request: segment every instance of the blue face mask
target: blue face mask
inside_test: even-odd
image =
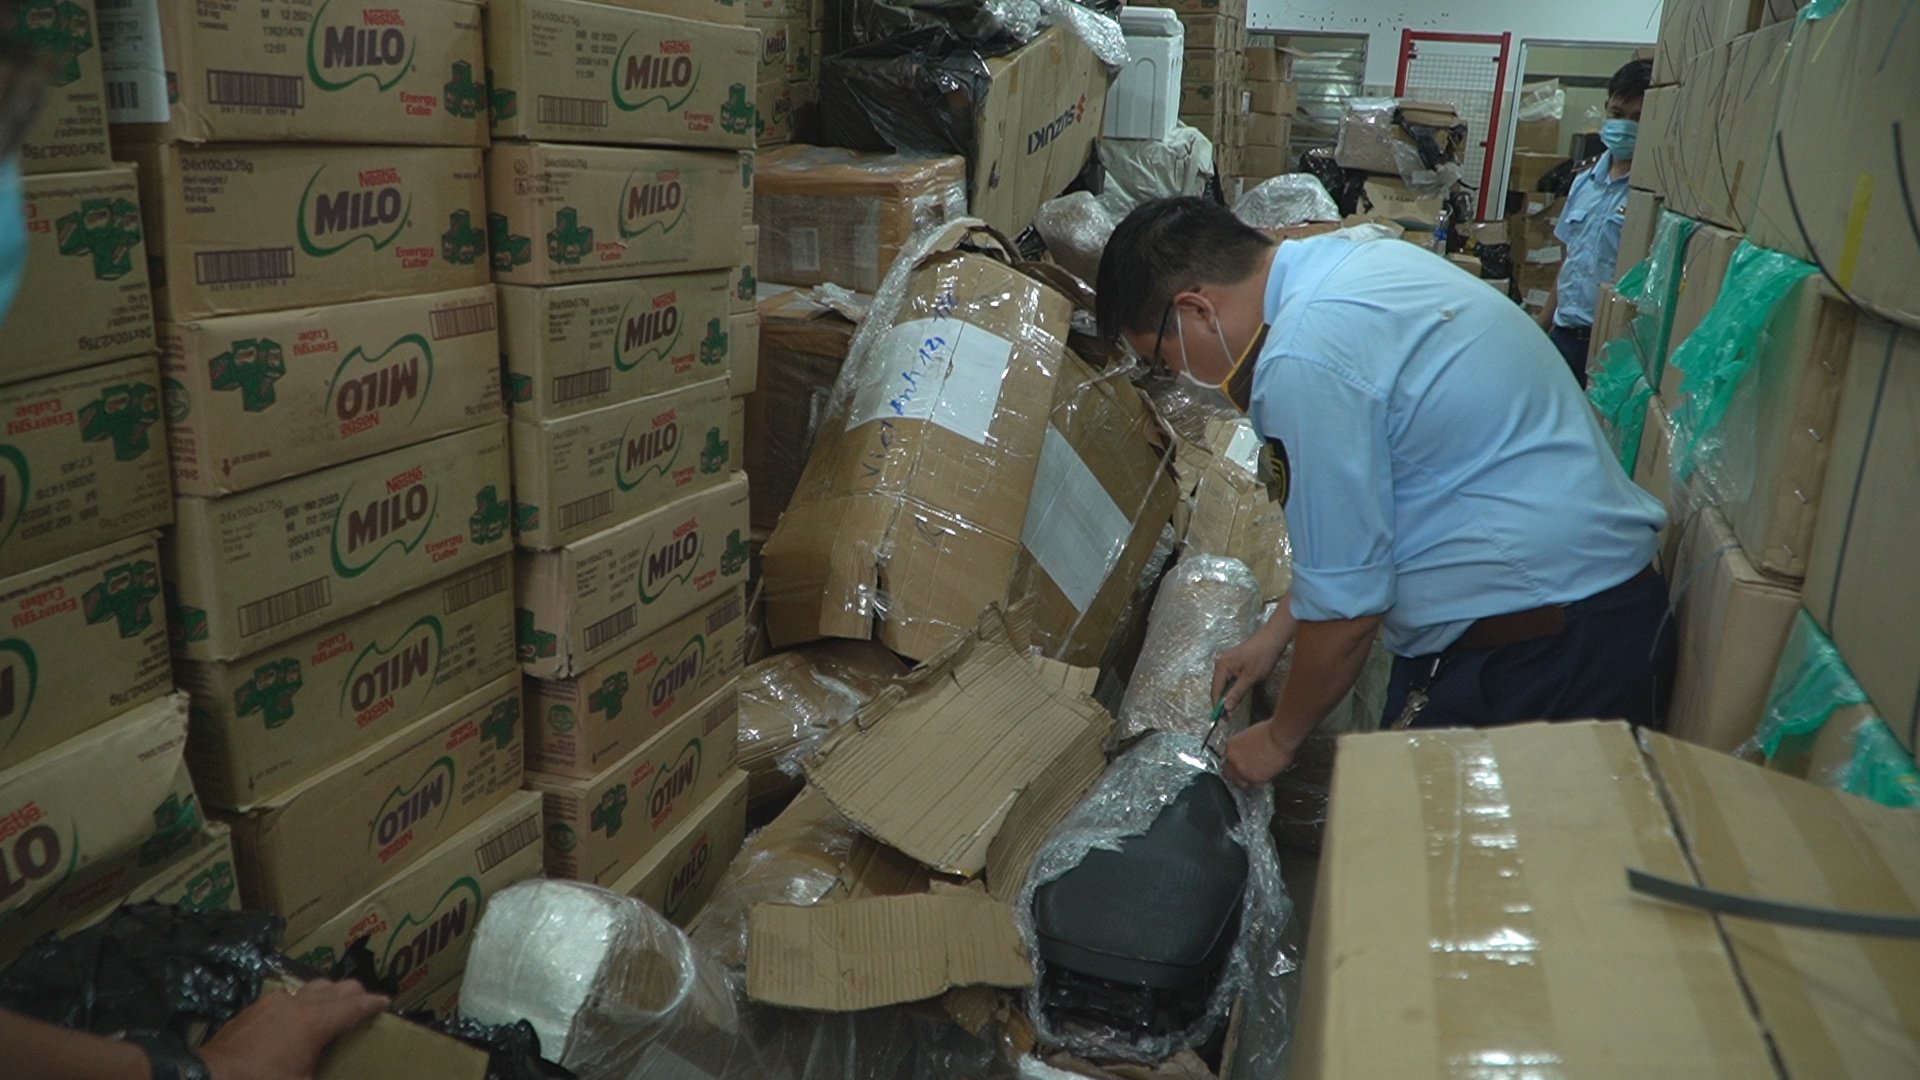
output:
[[[1601,140],[1613,157],[1620,160],[1631,160],[1634,155],[1637,138],[1638,121],[1625,119],[1607,119],[1603,124],[1600,134]]]
[[[0,323],[4,323],[18,289],[27,258],[27,237],[22,182],[17,158],[0,162]]]

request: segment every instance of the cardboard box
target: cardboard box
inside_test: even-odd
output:
[[[492,0],[487,10],[489,76],[497,104],[492,131],[496,137],[571,143],[679,145],[690,147],[745,148],[753,146],[753,100],[759,46],[753,29],[569,0]]]
[[[500,307],[509,400],[516,420],[556,420],[636,398],[668,392],[712,379],[723,370],[730,344],[727,321],[733,306],[731,272],[718,270],[547,288],[508,286],[500,288]]]
[[[1732,751],[1752,735],[1764,714],[1772,672],[1772,659],[1779,655],[1800,605],[1799,588],[1775,582],[1759,572],[1739,545],[1722,512],[1708,507],[1685,524],[1672,583],[1680,652],[1667,728],[1675,736],[1722,751]]]
[[[1679,541],[1688,531],[1689,515],[1674,496],[1671,467],[1673,434],[1671,416],[1657,395],[1648,400],[1646,419],[1632,477],[1639,486],[1660,501],[1667,511],[1668,523],[1657,536],[1657,563],[1670,582],[1676,579]]]
[[[193,694],[193,741],[189,754],[203,800],[214,806],[247,806],[271,798],[359,749],[407,727],[516,670],[510,561],[498,558],[281,645],[230,663],[183,661],[178,668],[179,685]]]
[[[865,293],[874,292],[903,247],[918,233],[967,215],[965,158],[869,154],[837,148],[796,145],[761,155],[756,164],[754,216],[759,230],[758,277],[768,282],[802,286],[831,283]]]
[[[1199,14],[1180,12],[1177,16],[1183,25],[1185,46],[1190,56],[1195,51],[1205,50],[1237,54],[1244,46],[1243,34],[1244,20],[1227,14]]]
[[[1620,868],[1629,867],[1688,885],[1818,907],[1903,914],[1916,908],[1896,883],[1920,846],[1920,818],[1836,794],[1654,733],[1639,747],[1624,724],[1579,722],[1485,730],[1354,735],[1341,740],[1327,844],[1322,854],[1292,1074],[1304,1078],[1441,1075],[1473,1048],[1512,1048],[1513,1031],[1525,1030],[1528,1050],[1578,1076],[1901,1076],[1916,1066],[1914,1021],[1902,1008],[1920,971],[1904,952],[1896,959],[1853,936],[1714,915],[1635,894]],[[1405,1012],[1400,1038],[1380,1039],[1364,1015],[1380,1008]],[[1491,958],[1482,945],[1486,926],[1512,929],[1512,944]],[[1489,1028],[1474,1022],[1496,1012],[1507,1019]],[[1776,1073],[1774,1048],[1788,1067]]]
[[[1661,208],[1661,199],[1652,193],[1638,190],[1629,190],[1627,209],[1614,275],[1615,282],[1630,269],[1646,259],[1651,251],[1655,231]]]
[[[751,181],[751,156],[732,152],[601,148],[534,143],[496,145],[488,155],[491,201],[490,225],[495,276],[503,284],[548,285],[730,267],[738,253],[738,223],[743,220]]]
[[[1920,639],[1898,630],[1920,599],[1920,573],[1910,555],[1910,541],[1919,527],[1912,499],[1920,448],[1920,333],[1863,317],[1855,325],[1853,351],[1846,368],[1824,485],[1826,511],[1816,519],[1805,584],[1806,607],[1833,641],[1896,734],[1911,751],[1920,728],[1920,695],[1912,675],[1920,666]]]
[[[389,1014],[380,1014],[364,1026],[346,1033],[329,1046],[316,1071],[316,1080],[367,1080],[374,1077],[403,1076],[413,1080],[485,1080],[490,1070],[488,1053],[423,1025]]]
[[[1561,120],[1556,118],[1537,120],[1516,120],[1516,132],[1513,144],[1515,151],[1546,156],[1558,156],[1564,159],[1566,155],[1561,140]]]
[[[558,680],[530,679],[526,681],[528,768],[542,773],[584,779],[593,777],[735,679],[745,659],[746,631],[745,595],[737,586],[728,595],[648,636],[579,675]]]
[[[795,311],[762,308],[759,347],[763,370],[757,391],[746,399],[745,469],[752,478],[752,521],[754,530],[770,534],[791,501],[840,370],[845,361],[856,324],[831,308],[810,305]]]
[[[1517,150],[1513,153],[1509,184],[1512,190],[1533,192],[1546,173],[1567,160],[1565,154],[1546,154]]]
[[[759,377],[759,316],[750,312],[730,316],[728,327],[728,381],[730,393],[735,399],[736,407],[742,410],[741,399],[757,390]],[[738,448],[744,444],[743,439],[734,441],[732,445]]]
[[[1290,82],[1250,81],[1246,85],[1250,98],[1250,108],[1253,113],[1290,118],[1298,106],[1298,87]]]
[[[519,678],[510,674],[345,759],[282,794],[227,815],[239,856],[243,896],[250,909],[271,911],[287,919],[286,940],[299,942],[373,887],[414,864],[496,806],[522,785],[523,769]]]
[[[0,384],[51,375],[111,360],[150,353],[154,347],[154,320],[139,189],[132,169],[115,168],[90,173],[60,173],[25,178],[23,189],[27,235],[25,261],[19,291],[8,316],[0,316]]]
[[[210,316],[323,305],[479,286],[489,280],[483,224],[486,202],[481,153],[476,150],[402,147],[153,145],[123,148],[138,163],[158,311],[175,322]]]
[[[176,488],[181,494],[207,496],[229,494],[485,424],[501,418],[498,316],[492,286],[319,308],[161,324],[162,371],[168,378],[169,446]]]
[[[1247,81],[1268,81],[1291,82],[1294,76],[1294,64],[1296,59],[1306,54],[1290,48],[1278,46],[1247,45],[1244,51],[1244,70]]]
[[[1272,147],[1286,151],[1291,137],[1291,116],[1277,116],[1261,113],[1249,115],[1245,139],[1246,147],[1250,150],[1255,147]]]
[[[1240,168],[1245,175],[1266,179],[1295,171],[1296,160],[1287,146],[1261,147],[1249,146],[1242,152]]]
[[[1046,655],[1082,667],[1105,667],[1111,643],[1155,546],[1180,496],[1171,469],[1172,441],[1141,392],[1125,381],[1103,377],[1070,353],[1064,361],[1022,532],[1023,564],[1033,566],[1036,636]]]
[[[1680,96],[1679,87],[1653,87],[1644,95],[1636,155],[1629,179],[1631,189],[1649,192],[1664,199],[1680,182],[1677,166],[1672,163],[1679,153],[1680,132],[1678,128]]]
[[[759,257],[758,253],[760,230],[757,225],[745,226],[742,231],[742,251],[731,291],[733,305],[731,310],[736,314],[747,313],[755,310],[759,277]]]
[[[0,773],[0,843],[7,853],[0,905],[0,955],[12,956],[41,935],[97,909],[105,900],[133,888],[200,841],[203,821],[182,755],[187,735],[187,708],[184,694],[150,702]]]
[[[736,466],[739,450],[728,437],[731,397],[728,381],[724,378],[543,423],[513,423],[516,537],[523,548],[557,548],[691,494],[724,483]]]
[[[1263,447],[1249,421],[1220,419],[1208,422],[1205,448],[1189,442],[1180,446],[1176,460],[1183,498],[1191,496],[1190,514],[1181,533],[1186,550],[1238,559],[1248,567],[1260,584],[1262,601],[1279,600],[1291,585],[1290,545],[1283,508],[1263,477]]]
[[[49,68],[37,116],[27,129],[17,157],[25,175],[104,169],[110,166],[106,103],[99,44],[99,27],[93,0],[28,0],[17,7],[18,34]]]
[[[541,875],[541,801],[535,793],[513,792],[495,808],[317,928],[287,947],[287,954],[322,971],[337,963],[355,941],[365,940],[375,962],[375,973],[398,986],[397,1006],[408,1010],[428,1003],[434,991],[463,974],[474,931],[490,898],[507,887]]]
[[[716,489],[700,492],[558,550],[519,553],[517,565],[521,663],[526,673],[538,678],[561,678],[584,672],[633,643],[723,595],[746,578],[748,558],[747,478],[738,474]]]
[[[1680,281],[1671,312],[1668,357],[1662,372],[1662,384],[1657,389],[1671,412],[1677,412],[1684,374],[1672,360],[1684,342],[1698,329],[1718,300],[1728,270],[1744,238],[1739,233],[1703,224],[1695,229],[1687,244]]]
[[[755,93],[755,114],[756,145],[763,149],[786,144],[793,138],[795,131],[796,87],[790,83],[774,81],[758,83]]]
[[[1797,615],[1774,674],[1765,717],[1753,740],[1737,752],[1746,761],[1764,758],[1767,768],[1891,806],[1920,807],[1920,767],[1875,707],[1829,639],[1804,609]]]
[[[139,14],[117,14],[106,57],[116,141],[380,143],[479,147],[486,144],[488,100],[480,4],[474,0],[381,0],[375,3],[321,3],[317,5],[232,5],[214,14],[177,3],[150,4],[144,28]]]
[[[615,7],[666,15],[678,18],[736,25],[743,24],[754,5],[753,0],[594,0]]]
[[[685,821],[660,840],[653,852],[609,887],[613,891],[642,901],[675,924],[685,927],[710,899],[730,863],[740,851],[745,837],[748,802],[748,779],[745,773],[734,769]]]
[[[491,425],[221,499],[183,498],[176,501],[177,528],[164,546],[175,652],[192,660],[230,660],[243,657],[510,550],[510,477],[505,423]]]
[[[1754,242],[1826,266],[1851,298],[1895,322],[1920,323],[1920,302],[1910,284],[1920,276],[1920,237],[1915,236],[1898,177],[1912,177],[1912,153],[1894,133],[1912,127],[1910,104],[1920,93],[1920,66],[1893,60],[1908,44],[1898,10],[1876,5],[1859,8],[1848,17],[1781,23],[1762,32],[1791,36],[1784,74],[1776,73],[1778,107],[1767,131],[1770,168],[1758,184],[1758,208],[1748,220]],[[1760,117],[1748,117],[1753,127],[1762,126]]]
[[[1061,364],[1072,304],[1053,288],[986,253],[945,251],[942,243],[910,278],[898,319],[842,376],[793,500],[764,549],[769,631],[775,646],[786,646],[823,637],[876,638],[911,660],[931,657],[975,624],[983,607],[1006,600]],[[997,241],[959,226],[946,239],[954,244],[966,237],[992,251]]]
[[[218,822],[206,822],[196,843],[159,870],[101,902],[91,911],[59,929],[61,936],[69,936],[104,921],[122,906],[148,902],[172,905],[191,912],[241,911],[230,829]]]
[[[1341,167],[1388,176],[1399,176],[1399,160],[1404,153],[1417,152],[1406,124],[1426,128],[1443,160],[1459,161],[1464,153],[1464,137],[1457,137],[1463,126],[1456,107],[1449,103],[1389,99],[1382,108],[1380,99],[1355,99],[1341,116],[1335,153]]]
[[[1674,210],[1739,231],[1757,224],[1755,212],[1767,189],[1784,183],[1774,141],[1776,119],[1781,115],[1784,78],[1782,67],[1795,27],[1777,24],[1695,57],[1687,64],[1685,83],[1654,119],[1661,127],[1649,131],[1643,110],[1643,134],[1649,136],[1664,193]],[[1791,213],[1791,207],[1781,204],[1774,211]]]
[[[172,686],[166,627],[162,611],[158,551],[150,536],[141,536],[0,579],[0,751],[0,770],[8,769],[110,719],[143,706],[165,694]]]
[[[1686,63],[1701,54],[1725,45],[1759,27],[1753,0],[1670,0],[1662,5],[1654,56],[1654,83],[1661,86],[1680,83]]]
[[[1377,176],[1365,180],[1363,190],[1363,199],[1373,214],[1409,229],[1430,233],[1437,228],[1446,204],[1442,197],[1418,194],[1404,182],[1394,177]],[[1529,248],[1528,259],[1547,250]],[[1557,261],[1558,249],[1553,249]]]
[[[166,434],[161,422],[161,387],[152,358],[146,356],[0,388],[0,574],[11,575],[166,525],[172,520],[171,484],[166,465]]]
[[[758,82],[797,82],[813,76],[812,59],[808,52],[810,29],[806,17],[788,15],[770,19],[750,18],[750,26],[759,32],[758,59],[755,78]],[[802,64],[803,55],[806,60],[804,71]]]
[[[589,780],[529,773],[528,786],[544,796],[547,875],[607,886],[625,875],[681,822],[691,818],[703,802],[732,772],[739,718],[737,692],[730,683],[636,749]]]

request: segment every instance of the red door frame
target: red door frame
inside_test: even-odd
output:
[[[1490,34],[1444,33],[1403,29],[1402,34],[1395,90],[1395,97],[1405,97],[1409,63],[1414,55],[1417,42],[1426,41],[1495,44],[1499,45],[1496,84],[1483,146],[1483,166],[1476,207],[1476,216],[1484,220],[1501,132],[1502,104],[1506,89],[1512,33]]]

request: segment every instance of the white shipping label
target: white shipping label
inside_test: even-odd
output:
[[[820,236],[818,229],[810,227],[795,227],[789,233],[791,259],[794,271],[807,273],[818,273],[821,267]]]
[[[159,16],[159,0],[97,0],[96,12],[110,123],[166,123],[171,116]]]
[[[1079,612],[1084,613],[1095,598],[1124,549],[1131,531],[1128,517],[1106,491],[1067,440],[1051,424],[1047,427],[1021,542]]]
[[[875,343],[862,372],[845,425],[848,431],[875,420],[926,420],[985,446],[1014,347],[1008,339],[955,318],[913,320],[896,326]]]

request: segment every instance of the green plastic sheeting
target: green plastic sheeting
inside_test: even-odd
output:
[[[1804,609],[1798,614],[1771,687],[1765,715],[1745,751],[1755,752],[1769,762],[1810,756],[1814,744],[1839,710],[1871,703],[1832,642]],[[1850,754],[1842,764],[1811,780],[1894,808],[1920,808],[1920,769],[1881,717],[1870,715],[1854,721]]]
[[[1588,399],[1600,414],[1610,442],[1627,474],[1633,473],[1644,431],[1648,404],[1654,392],[1642,373],[1639,358],[1632,342],[1626,339],[1617,339],[1603,345],[1597,364],[1589,376]]]
[[[1673,411],[1674,432],[1673,473],[1676,488],[1685,487],[1699,474],[1711,503],[1735,502],[1741,495],[1730,478],[1730,458],[1749,453],[1740,436],[1725,429],[1728,413],[1755,363],[1770,342],[1775,313],[1799,283],[1818,272],[1810,263],[1742,241],[1734,256],[1715,303],[1694,333],[1674,348],[1670,362],[1682,372],[1681,401]]]
[[[1650,386],[1659,387],[1663,374],[1687,247],[1698,223],[1679,214],[1663,210],[1656,224],[1655,234],[1648,258],[1625,273],[1616,287],[1618,293],[1636,305],[1637,312],[1630,333],[1645,376]]]

